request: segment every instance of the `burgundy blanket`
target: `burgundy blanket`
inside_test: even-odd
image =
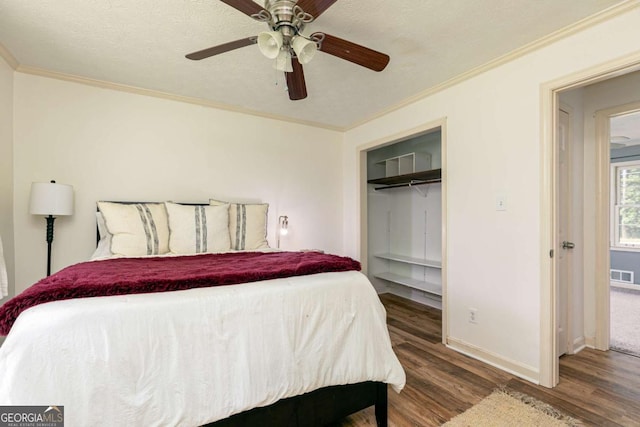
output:
[[[360,270],[360,263],[350,258],[316,252],[250,252],[246,253],[207,254],[191,256],[144,258],[122,258],[80,263],[66,268],[53,275],[38,282],[0,307],[0,335],[7,335],[18,316],[22,311],[39,304],[60,300],[76,298],[186,290],[186,289],[234,284],[318,273]]]

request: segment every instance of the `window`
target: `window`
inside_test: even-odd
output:
[[[618,248],[633,248],[640,249],[640,160],[627,162],[613,163],[611,167],[612,177],[612,192],[611,190],[612,204],[611,220],[612,224],[612,246]]]

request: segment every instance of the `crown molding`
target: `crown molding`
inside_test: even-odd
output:
[[[228,105],[199,98],[178,95],[160,91],[148,89],[74,75],[52,71],[30,66],[18,65],[14,70],[21,73],[71,82],[96,87],[158,98],[201,106],[253,116],[292,123],[307,126],[335,131],[344,132],[344,128],[329,125],[317,122],[295,119],[280,115],[265,113],[258,111]]]
[[[400,102],[346,128],[345,131],[351,130],[426,98],[507,63],[547,46],[572,35],[640,7],[640,0],[625,0],[624,2],[617,4],[556,31],[475,68],[414,95]]]
[[[15,70],[19,67],[19,63],[8,49],[1,43],[0,44],[0,57],[4,59],[4,60],[11,68]]]

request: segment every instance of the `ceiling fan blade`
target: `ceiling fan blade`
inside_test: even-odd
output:
[[[297,58],[291,58],[293,71],[291,72],[285,72],[289,95],[290,100],[300,100],[306,98],[307,94],[305,81],[303,69]]]
[[[383,70],[388,64],[390,59],[388,55],[376,51],[354,43],[325,33],[315,33],[310,36],[313,39],[321,40],[319,50],[326,53],[354,63],[378,72]]]
[[[300,0],[297,4],[302,10],[312,16],[316,19],[338,0]]]
[[[230,42],[212,47],[188,54],[187,53],[186,58],[193,60],[199,60],[203,59],[226,52],[257,43],[257,37],[254,36]]]
[[[251,0],[219,0],[232,7],[249,16],[256,15],[260,14],[264,9],[264,8]]]

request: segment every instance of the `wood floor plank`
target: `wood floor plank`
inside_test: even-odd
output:
[[[407,385],[400,394],[389,390],[389,427],[420,427],[439,426],[456,415],[461,413],[487,396],[496,388],[503,387],[528,394],[583,422],[587,426],[613,426],[640,427],[640,358],[614,352],[604,352],[586,349],[575,355],[565,355],[560,360],[560,384],[552,389],[538,386],[443,346],[441,333],[442,323],[440,311],[391,294],[380,295],[387,312],[388,328],[394,349],[407,374]],[[369,408],[347,418],[337,425],[341,427],[376,426],[373,408]]]
[[[548,404],[568,415],[595,426],[608,427],[620,427],[618,423],[605,417],[597,412],[590,410],[595,408],[587,408],[577,405],[575,401],[566,400],[556,395],[550,390],[535,386],[520,379],[514,379],[506,384],[508,389],[524,393]]]

